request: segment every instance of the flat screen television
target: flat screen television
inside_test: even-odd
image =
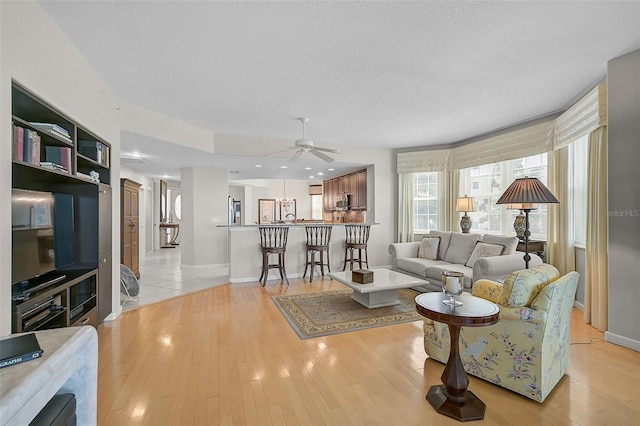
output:
[[[75,258],[74,219],[73,208],[73,195],[18,189],[12,189],[12,284],[15,291],[24,291],[31,287],[41,285],[48,275],[73,263]]]

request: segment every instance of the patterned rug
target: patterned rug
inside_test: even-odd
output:
[[[351,299],[352,290],[338,290],[282,296],[273,296],[272,298],[291,326],[301,339],[323,336],[418,320],[422,317],[416,312],[415,303],[415,298],[419,293],[410,289],[399,289],[399,295],[400,305],[371,309],[365,307]]]

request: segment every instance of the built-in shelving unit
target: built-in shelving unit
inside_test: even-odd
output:
[[[12,278],[12,332],[19,332],[87,324],[97,326],[111,310],[111,197],[110,144],[18,83],[12,81],[12,192],[17,193],[23,191],[48,194],[55,200],[53,207],[54,213],[49,214],[53,221],[50,249],[39,243],[36,253],[49,250],[54,253],[39,254],[53,258],[44,272],[24,278]],[[13,250],[12,266],[31,259],[21,259],[29,250]],[[12,222],[12,239],[21,237],[19,226]],[[59,266],[58,259],[63,251],[67,261]],[[58,203],[66,203],[65,209],[58,208]],[[66,238],[57,237],[64,234]]]

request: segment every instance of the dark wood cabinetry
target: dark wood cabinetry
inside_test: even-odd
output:
[[[367,170],[362,170],[355,173],[356,183],[356,187],[352,194],[351,208],[355,210],[366,210],[367,206]]]
[[[323,205],[325,211],[332,211],[336,210],[336,199],[339,194],[348,194],[350,197],[350,210],[366,210],[367,206],[367,170],[364,169],[359,171],[323,181]]]
[[[128,179],[121,179],[121,264],[129,267],[136,277],[140,279],[139,264],[139,192],[140,184]]]
[[[111,276],[110,252],[111,248],[110,145],[19,84],[12,82],[12,187],[14,193],[32,192],[46,194],[55,201],[51,216],[52,242],[50,256],[54,259],[47,271],[13,279],[13,274],[21,263],[26,263],[34,257],[22,251],[12,251],[12,332],[19,332],[87,324],[95,326],[105,317],[99,317],[100,295],[108,291],[105,308],[110,312]],[[26,228],[12,217],[12,239],[20,237],[19,231]],[[102,214],[103,201],[101,195],[108,192],[109,196],[108,216]],[[20,210],[20,200],[12,198],[12,209]],[[100,257],[105,250],[109,256]],[[81,145],[86,148],[80,153]],[[33,229],[28,224],[26,230]]]

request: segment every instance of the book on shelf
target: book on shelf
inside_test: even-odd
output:
[[[70,172],[63,166],[59,164],[54,163],[54,162],[45,161],[40,163],[40,166],[46,168],[54,170],[66,172]]]
[[[1,340],[0,341],[0,368],[6,367],[35,359],[41,357],[43,353],[36,336],[34,332],[33,333],[18,335]]]
[[[62,127],[56,124],[52,123],[29,122],[31,125],[38,129],[58,137],[70,143],[74,143],[73,142],[68,131]]]
[[[46,161],[54,163],[60,165],[66,169],[66,171],[70,172],[72,171],[71,162],[71,148],[67,147],[47,146],[45,147],[46,157]]]
[[[36,165],[40,165],[40,146],[41,142],[40,137],[37,132],[29,129],[23,129],[23,161]]]
[[[14,124],[13,127],[13,159],[17,161],[24,161],[24,128],[21,127]]]
[[[95,161],[105,167],[109,167],[109,146],[99,141],[91,140],[78,140],[78,144],[79,152],[83,155],[94,160]]]

